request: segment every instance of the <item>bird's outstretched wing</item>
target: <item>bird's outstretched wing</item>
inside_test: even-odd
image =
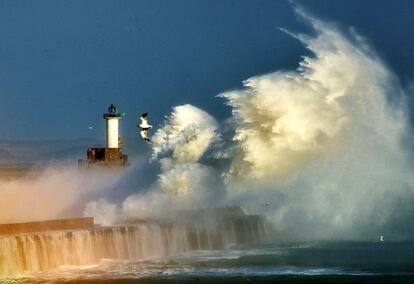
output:
[[[148,120],[147,119],[148,113],[144,113],[139,117],[141,121],[141,122],[138,126],[141,130],[140,132],[141,136],[145,141],[150,142],[150,140],[148,134],[148,130],[152,128],[152,125],[148,124]]]
[[[149,113],[144,113],[140,116],[141,124],[138,126],[142,129],[148,129],[152,128],[152,125],[149,125],[148,122],[147,118],[148,114]]]
[[[148,130],[141,130],[140,132],[141,136],[145,141],[150,142],[150,140],[148,134]]]

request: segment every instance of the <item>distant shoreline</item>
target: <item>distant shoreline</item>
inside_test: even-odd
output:
[[[28,162],[16,163],[11,163],[4,162],[0,163],[0,181],[8,181],[18,179],[28,175],[28,174],[32,175],[36,175],[36,174],[41,172],[42,168],[40,167],[40,163],[32,163]]]

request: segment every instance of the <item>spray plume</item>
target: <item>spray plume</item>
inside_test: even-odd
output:
[[[152,159],[160,161],[160,170],[157,181],[148,194],[135,194],[128,197],[123,204],[123,214],[130,217],[138,216],[142,217],[157,216],[168,213],[177,208],[193,209],[208,204],[208,200],[214,195],[214,191],[210,190],[206,191],[205,188],[215,188],[216,173],[213,168],[199,162],[212,143],[218,139],[216,132],[217,124],[214,118],[202,110],[194,106],[188,104],[174,107],[170,116],[166,117],[163,127],[157,130],[153,138],[153,148]]]

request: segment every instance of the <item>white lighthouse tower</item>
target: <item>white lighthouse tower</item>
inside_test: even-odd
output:
[[[112,104],[108,107],[108,112],[103,114],[103,117],[106,121],[106,148],[119,148],[119,120],[122,116],[123,115],[117,112],[117,108]]]

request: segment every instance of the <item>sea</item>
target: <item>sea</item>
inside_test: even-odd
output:
[[[123,261],[107,259],[102,259],[99,264],[84,266],[62,266],[56,269],[45,272],[22,273],[17,276],[0,278],[0,283],[414,283],[414,241],[400,241],[396,242],[386,241],[365,242],[351,241],[320,241],[318,242],[292,243],[272,243],[256,245],[236,245],[220,250],[198,250],[162,258],[150,258],[139,261]]]

